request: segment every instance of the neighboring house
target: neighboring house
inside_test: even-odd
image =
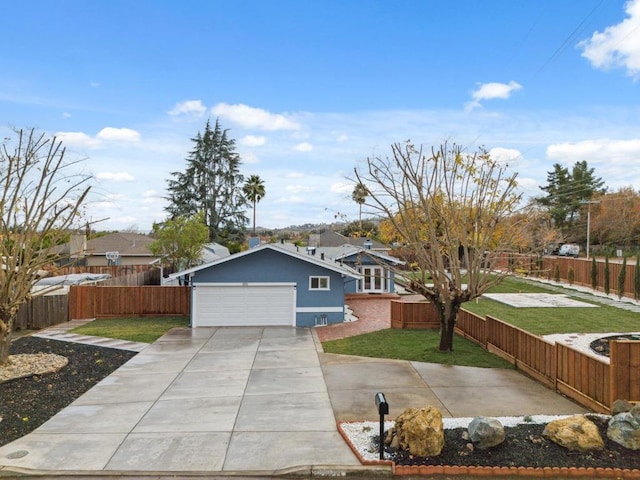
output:
[[[362,277],[354,284],[349,284],[346,289],[347,293],[395,293],[395,277],[394,268],[405,263],[397,258],[385,254],[365,247],[356,247],[349,245],[343,245],[340,252],[326,253],[335,261],[348,266],[358,272]]]
[[[406,263],[388,254],[391,248],[381,243],[367,238],[360,238],[346,237],[335,232],[324,232],[310,237],[308,247],[301,247],[311,254],[318,256],[322,259],[331,260],[347,266],[358,272],[362,276],[358,281],[347,284],[345,288],[346,293],[395,293],[395,277],[394,268]],[[297,248],[288,244],[289,248]]]
[[[87,240],[85,235],[73,235],[70,242],[59,247],[58,253],[65,256],[69,256],[68,261],[76,265],[83,266],[136,265],[149,265],[157,259],[151,252],[147,246],[155,240],[149,236],[135,233],[113,233]]]
[[[326,230],[318,234],[310,234],[309,239],[309,246],[313,247],[324,248],[341,247],[345,245],[350,245],[356,247],[361,247],[388,254],[391,249],[389,246],[372,239],[360,237],[349,237],[333,231]]]
[[[282,325],[303,327],[344,322],[344,296],[348,283],[355,283],[361,277],[353,269],[315,255],[276,244],[264,244],[243,252],[173,274],[172,278],[187,277],[192,288],[191,309],[191,323],[192,327],[207,326]]]
[[[229,256],[230,253],[228,248],[215,242],[214,242],[203,245],[201,253],[200,260],[196,265],[207,264]],[[177,286],[183,284],[183,280],[182,276],[177,277],[174,275],[170,275],[166,277],[162,273],[161,278],[162,278],[161,283],[164,286]],[[163,271],[162,266],[160,271]]]

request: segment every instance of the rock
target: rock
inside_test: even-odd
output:
[[[475,417],[470,423],[468,427],[469,436],[475,447],[482,449],[490,448],[500,444],[505,440],[505,433],[504,428],[500,421],[494,418],[484,417]]]
[[[557,444],[566,448],[571,451],[585,452],[595,450],[604,450],[604,442],[596,425],[581,414],[567,418],[554,420],[547,424],[543,432],[543,436]]]
[[[611,440],[621,445],[626,448],[633,450],[640,450],[640,410],[638,410],[639,415],[635,415],[631,412],[623,412],[611,417],[608,424],[607,437]]]
[[[440,454],[444,445],[444,431],[441,412],[437,408],[430,406],[421,409],[411,408],[407,409],[396,418],[394,428],[390,429],[385,441],[392,446],[397,445],[399,449],[407,450],[413,455],[423,457],[436,456]]]
[[[630,410],[635,406],[631,402],[622,399],[618,399],[614,401],[614,402],[611,408],[611,415],[614,416],[620,413],[632,411]]]

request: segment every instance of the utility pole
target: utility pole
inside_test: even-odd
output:
[[[590,205],[593,204],[598,204],[601,202],[599,201],[581,201],[580,203],[589,205],[588,206],[587,221],[587,231],[586,252],[586,257],[588,261],[590,257]]]

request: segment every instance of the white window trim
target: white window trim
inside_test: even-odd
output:
[[[330,277],[328,276],[310,276],[309,279],[309,290],[312,291],[329,291],[330,289]],[[320,279],[326,279],[326,282],[327,286],[325,287],[315,287],[317,288],[312,287],[312,280],[314,279],[318,279],[320,285]]]

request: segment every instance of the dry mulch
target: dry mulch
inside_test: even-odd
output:
[[[0,447],[29,433],[42,424],[120,366],[134,356],[135,352],[53,340],[29,336],[19,338],[12,343],[10,354],[30,354],[43,353],[59,355],[68,358],[68,364],[56,372],[13,379],[0,384]]]

